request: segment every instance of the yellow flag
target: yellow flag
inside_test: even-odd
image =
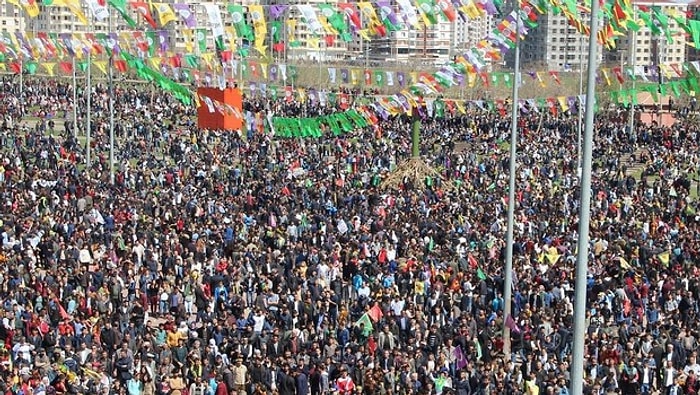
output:
[[[121,48],[125,48],[129,51],[131,51],[131,45],[130,43],[132,39],[133,41],[133,37],[134,36],[129,33],[123,32],[119,34],[121,39],[120,42],[120,46]]]
[[[357,85],[359,82],[360,70],[354,69],[352,69],[351,72],[351,82],[353,85]]]
[[[160,57],[153,57],[149,59],[153,69],[158,70],[160,70],[160,66],[162,61],[162,58]]]
[[[409,75],[410,79],[409,83],[413,84],[417,82],[418,82],[418,73],[416,72],[410,72]]]
[[[306,101],[306,97],[305,90],[302,88],[298,88],[298,94],[300,102],[303,103]]]
[[[201,103],[199,94],[195,93],[194,92],[193,96],[195,103],[195,108],[199,108],[201,105]]]
[[[457,108],[460,114],[466,114],[466,111],[463,105],[460,100],[455,100],[455,105]]]
[[[86,26],[88,25],[88,21],[82,10],[79,0],[54,0],[51,4],[53,6],[58,6],[67,7],[78,19],[81,23]]]
[[[25,11],[30,18],[35,18],[39,15],[40,11],[39,7],[36,1],[21,0],[22,6],[24,7]]]
[[[563,97],[557,97],[557,101],[558,101],[563,112],[565,112],[569,110],[569,107],[567,102],[567,98],[562,96]]]
[[[536,75],[536,77],[541,87],[544,88],[546,87],[546,84],[543,78],[542,77],[540,72],[537,72]]]
[[[314,49],[319,49],[320,45],[320,39],[316,37],[308,37],[307,39],[308,47]]]
[[[166,3],[154,3],[154,5],[159,17],[159,21],[161,26],[165,26],[169,23],[178,20],[175,13],[170,5]]]
[[[193,53],[194,51],[193,38],[193,33],[192,29],[183,29],[182,32],[184,42],[186,51],[189,53]]]
[[[260,66],[261,73],[264,79],[267,80],[268,76],[268,64],[266,63],[261,63]]]
[[[54,68],[56,64],[55,62],[49,62],[41,64],[49,76],[53,77],[54,75]]]
[[[371,40],[370,33],[369,29],[363,29],[359,30],[359,32],[360,36],[361,35],[364,40]]]
[[[264,10],[262,5],[251,5],[247,7],[251,17],[251,21],[253,25],[255,40],[255,47],[264,57],[265,53],[265,48],[264,44],[267,34],[267,27]]]
[[[601,69],[601,71],[602,73],[607,86],[609,86],[611,85],[611,81],[608,74],[606,69]]]
[[[670,261],[670,254],[669,252],[665,252],[663,253],[662,253],[657,256],[660,261],[664,266],[668,266]]]
[[[463,12],[471,19],[477,19],[481,16],[481,12],[479,8],[473,3],[475,2],[471,0],[467,0],[467,4],[462,7]]]
[[[200,55],[202,56],[201,57],[207,67],[210,68],[212,67],[211,64],[213,60],[214,56],[214,54],[212,53],[204,53]]]
[[[473,72],[467,73],[468,87],[472,88],[475,86],[477,78],[477,74]]]
[[[107,61],[94,61],[93,64],[105,75],[107,75]]]

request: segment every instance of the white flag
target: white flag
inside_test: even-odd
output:
[[[319,34],[323,32],[323,26],[319,20],[315,10],[315,7],[309,4],[302,4],[297,6],[307,26],[309,31],[314,34]]]
[[[335,84],[336,82],[336,68],[329,67],[328,70],[330,83]]]
[[[387,70],[386,75],[387,86],[394,86],[394,72],[392,71],[388,71]]]
[[[203,4],[207,12],[213,35],[217,39],[223,37],[225,33],[219,7],[218,4]]]

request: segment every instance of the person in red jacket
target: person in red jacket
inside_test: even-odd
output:
[[[355,388],[355,385],[351,377],[348,375],[347,368],[343,367],[341,370],[341,376],[337,379],[336,383],[339,394],[352,394]]]

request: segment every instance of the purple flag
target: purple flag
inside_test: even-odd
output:
[[[462,347],[458,345],[453,351],[453,356],[455,359],[455,366],[457,370],[460,370],[465,367],[468,363],[466,358],[461,348]]]
[[[120,51],[119,41],[117,33],[110,33],[109,36],[108,40],[108,44],[112,50],[115,55],[119,54],[121,50]]]
[[[375,110],[382,118],[382,119],[387,120],[390,116],[390,115],[387,110],[377,103],[374,103],[373,106]]]
[[[398,72],[397,75],[397,80],[400,86],[402,87],[404,86],[406,81],[405,80],[405,74],[402,72]]]
[[[277,80],[278,68],[276,64],[271,64],[269,70],[269,77],[271,81],[275,81]]]
[[[376,3],[379,9],[381,16],[386,18],[394,26],[398,27],[400,24],[396,14],[393,10],[390,0],[377,0]]]
[[[341,80],[343,84],[348,84],[349,82],[349,71],[346,69],[342,69],[340,70],[341,74]]]
[[[484,8],[488,15],[493,15],[497,13],[498,11],[495,5],[494,4],[493,0],[482,0],[481,3],[484,7]]]
[[[469,18],[461,9],[463,6],[461,0],[452,0],[452,3],[455,9],[457,10],[461,20],[464,22],[468,22]]]
[[[284,5],[281,4],[277,5],[271,5],[269,10],[270,14],[270,15],[273,19],[277,19],[281,16],[283,15],[287,8],[287,5]]]
[[[73,47],[72,39],[72,35],[69,33],[63,33],[59,35],[62,41],[63,41],[63,45],[67,51],[68,51],[71,56],[75,56],[75,53]]]
[[[172,6],[174,6],[174,10],[177,14],[183,21],[188,28],[192,28],[196,27],[196,16],[191,11],[188,4],[177,3]]]
[[[657,82],[658,80],[658,76],[657,67],[653,66],[649,68],[649,70],[651,78],[652,81]]]
[[[159,47],[161,52],[163,53],[167,52],[169,48],[168,39],[168,32],[165,30],[160,30],[159,33]]]
[[[528,71],[527,74],[533,79],[537,79],[537,77],[536,72],[532,71]]]
[[[17,39],[17,40],[21,46],[23,48],[31,53],[32,48],[31,47],[26,40],[24,36],[21,32],[18,31],[14,33]]]
[[[520,329],[515,322],[512,316],[510,315],[509,314],[506,318],[505,322],[505,326],[509,328],[512,332],[517,333],[521,332],[520,331]]]
[[[576,103],[576,98],[572,96],[568,96],[570,97],[567,97],[567,101],[569,108],[570,113],[572,114],[576,114],[578,111]]]
[[[313,105],[314,104],[318,101],[317,95],[318,97],[318,95],[315,89],[311,88],[310,88],[307,93],[310,101]]]

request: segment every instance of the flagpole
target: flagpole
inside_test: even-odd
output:
[[[87,55],[87,68],[86,83],[87,87],[86,92],[87,97],[86,98],[86,165],[88,173],[91,167],[91,100],[91,57],[92,49],[90,48]],[[88,31],[92,32],[92,17],[89,21]]]
[[[109,166],[110,172],[110,184],[115,185],[115,171],[114,148],[114,142],[115,138],[114,129],[114,89],[113,76],[114,54],[114,47],[112,47],[109,56],[109,72],[108,76],[109,84],[109,107],[110,115],[109,113],[110,136]],[[111,34],[113,27],[113,20],[111,10],[108,9],[108,24],[109,22],[108,34]]]
[[[77,139],[78,122],[77,115],[77,108],[78,104],[77,99],[77,82],[76,61],[74,55],[72,58],[72,66],[73,88],[73,136]]]
[[[520,59],[520,5],[519,0],[515,2],[516,12],[516,35],[514,57],[514,82],[512,92],[511,134],[510,139],[509,172],[508,208],[507,217],[506,252],[503,292],[504,304],[503,326],[504,354],[509,357],[511,350],[511,340],[510,329],[507,323],[509,317],[512,313],[513,266],[514,222],[516,178],[517,145],[518,141],[519,89]]]
[[[632,33],[631,57],[632,79],[632,94],[634,95],[630,103],[628,124],[629,132],[630,136],[636,145],[636,134],[634,129],[635,125],[635,103],[637,98],[636,93],[636,41],[637,37],[636,35],[636,31],[633,30]],[[636,20],[636,7],[633,3],[633,19]]]
[[[600,5],[598,1],[591,1],[591,8],[589,46],[588,57],[585,132],[583,140],[583,155],[581,185],[581,194],[578,236],[574,303],[573,354],[571,370],[571,394],[583,394],[584,365],[584,353],[586,326],[586,308],[590,218],[591,196],[592,159],[595,95],[595,80],[597,64],[597,47],[598,15]]]
[[[579,90],[578,107],[577,148],[577,174],[579,178],[581,176],[582,158],[582,140],[583,118],[583,112],[581,106],[581,101],[583,93],[583,58],[582,53],[583,39],[583,35],[581,35],[579,45]]]

